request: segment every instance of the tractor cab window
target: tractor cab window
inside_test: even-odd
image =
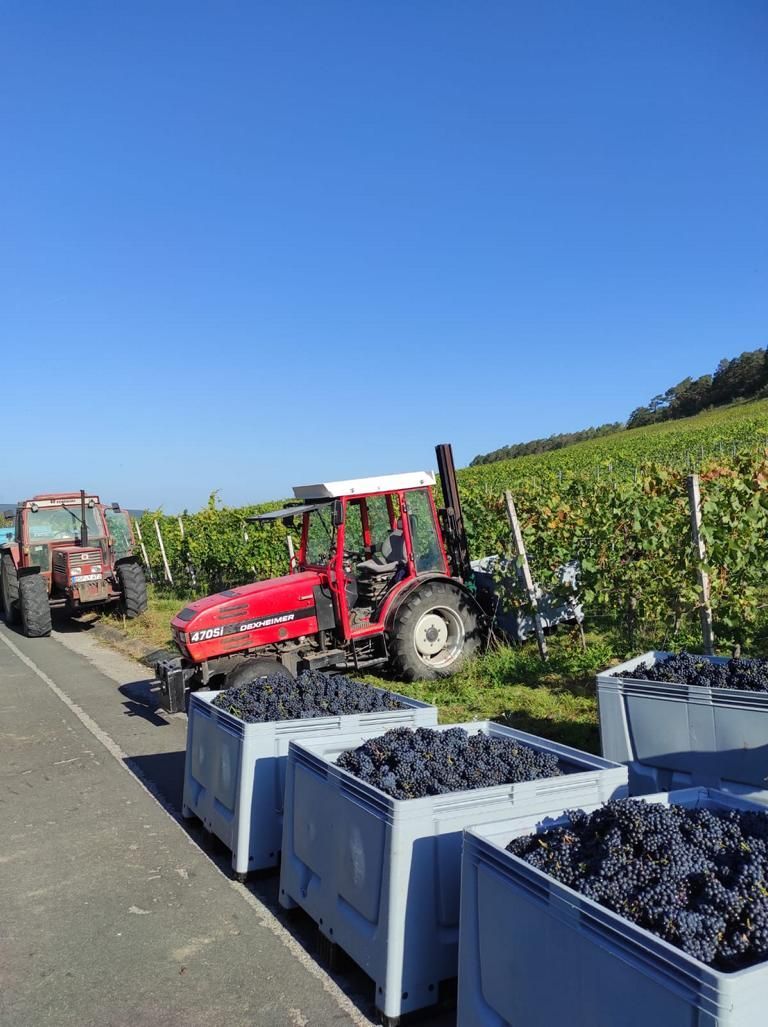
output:
[[[356,553],[348,565],[349,580],[347,595],[353,626],[368,627],[372,611],[378,608],[394,585],[408,575],[408,557],[397,498],[394,494],[382,494],[355,500],[354,504],[359,504],[363,518],[365,547],[362,553]],[[353,504],[347,506],[348,511]]]
[[[114,541],[115,560],[132,555],[133,551],[133,546],[130,522],[130,515],[125,511],[106,508],[104,512],[109,533]]]
[[[345,530],[345,562],[356,578],[406,571],[407,559],[397,496],[381,494],[347,501]]]
[[[304,566],[324,566],[328,564],[335,549],[335,527],[333,523],[333,505],[329,503],[313,510],[305,515],[304,528]]]
[[[367,505],[372,555],[381,554],[386,550],[392,533],[399,530],[397,520],[399,513],[399,508],[397,504],[397,496],[375,495],[368,498]]]
[[[40,507],[36,511],[26,508],[26,536],[29,547],[29,562],[31,566],[39,566],[43,572],[50,570],[50,543],[71,543],[81,540],[81,505],[77,504]],[[86,507],[86,515],[89,543],[102,549],[104,555],[106,545],[103,523],[97,509],[93,507]]]
[[[28,537],[31,544],[55,541],[73,541],[81,537],[81,506],[75,505],[39,508],[37,511],[27,510]],[[86,507],[86,523],[90,541],[104,536],[103,525],[95,507]]]
[[[414,561],[417,574],[429,571],[446,572],[445,564],[439,541],[439,536],[432,504],[428,489],[419,489],[405,493],[405,501],[412,542]]]
[[[344,535],[344,555],[345,563],[352,564],[365,558],[366,552],[366,544],[364,524],[364,499],[354,499],[347,502],[345,514]]]

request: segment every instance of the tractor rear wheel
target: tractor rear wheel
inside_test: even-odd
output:
[[[22,629],[25,636],[31,638],[48,636],[52,630],[51,612],[46,582],[42,575],[38,574],[22,576],[18,581],[19,591],[19,605]]]
[[[227,675],[224,686],[226,688],[238,687],[251,683],[269,675],[277,674],[293,681],[293,676],[278,660],[264,657],[246,658]]]
[[[480,631],[477,611],[471,598],[449,581],[427,581],[405,599],[396,613],[392,631],[389,637],[390,661],[394,672],[406,681],[447,677],[457,672],[480,647]]]
[[[4,619],[9,626],[18,620],[18,611],[19,585],[16,567],[10,554],[4,554],[0,563],[0,590],[2,594],[2,606]]]
[[[141,565],[136,561],[128,561],[118,565],[116,571],[122,594],[121,603],[121,608],[126,618],[132,619],[146,611],[148,606],[147,587],[145,576]]]

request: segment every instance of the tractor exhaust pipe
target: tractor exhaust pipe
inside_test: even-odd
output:
[[[443,528],[453,575],[465,582],[472,576],[468,543],[463,523],[461,504],[451,444],[438,444],[435,449],[445,508],[443,514]]]
[[[81,545],[84,549],[88,544],[88,533],[86,521],[86,513],[85,490],[80,489],[81,509]]]

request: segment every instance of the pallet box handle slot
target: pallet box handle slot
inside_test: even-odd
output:
[[[287,735],[298,740],[315,735],[320,736],[338,731],[343,727],[341,717],[324,717],[316,718],[313,723],[303,722],[299,728],[294,721],[275,724],[276,734]]]

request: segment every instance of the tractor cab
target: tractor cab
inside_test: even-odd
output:
[[[301,532],[297,556],[293,538],[289,533],[289,550],[292,572],[314,571],[321,575],[333,599],[339,633],[345,639],[363,638],[381,631],[390,603],[401,590],[420,576],[431,574],[447,575],[448,567],[432,492],[436,480],[430,472],[413,472],[373,478],[354,479],[296,487],[293,492],[300,504],[251,518],[256,521],[282,520],[288,528]]]

